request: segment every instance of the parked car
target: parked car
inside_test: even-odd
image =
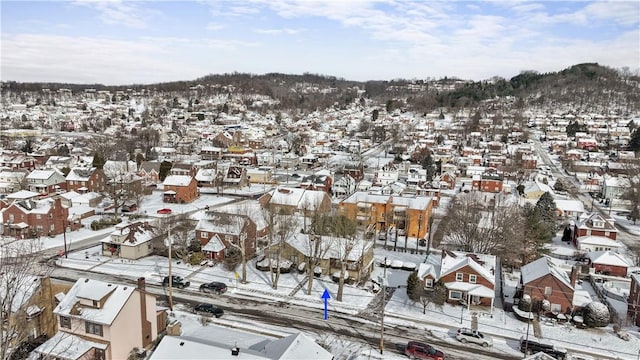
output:
[[[420,342],[414,341],[409,341],[405,349],[405,355],[412,359],[418,359],[441,360],[445,360],[445,354],[441,351],[428,344]]]
[[[171,214],[172,212],[172,210],[168,208],[163,208],[158,210],[157,209],[157,214]]]
[[[227,291],[227,287],[225,283],[219,282],[211,282],[209,283],[205,283],[200,286],[200,291],[206,293],[214,293],[219,295]]]
[[[555,345],[543,341],[534,337],[529,337],[527,340],[525,337],[521,337],[520,342],[520,351],[528,355],[534,354],[540,352],[542,352],[555,358],[559,360],[563,360],[567,358],[567,350],[563,348],[557,347]]]
[[[457,340],[463,343],[474,343],[480,345],[484,347],[493,346],[493,339],[490,337],[478,331],[467,328],[459,328],[455,336]]]
[[[217,318],[221,317],[224,313],[224,311],[220,308],[216,307],[215,305],[206,303],[202,303],[195,306],[194,309],[197,314],[209,316],[214,316]]]
[[[181,288],[179,289],[185,288],[190,286],[190,281],[187,280],[177,275],[172,275],[172,278],[171,283],[172,287]],[[163,286],[168,286],[169,284],[169,277],[165,276],[163,280]]]

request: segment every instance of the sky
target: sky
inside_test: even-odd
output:
[[[525,70],[544,72],[557,71],[578,63],[594,62],[615,68],[629,67],[632,72],[640,69],[640,1],[526,1],[504,0],[476,1],[335,0],[322,1],[302,0],[102,1],[96,0],[62,1],[0,1],[1,22],[1,81],[59,82],[114,85],[143,84],[180,80],[192,80],[206,75],[236,72],[258,74],[275,72],[291,74],[312,73],[359,81],[374,80],[441,78],[445,76],[482,81],[497,75],[508,79]]]

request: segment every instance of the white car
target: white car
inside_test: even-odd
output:
[[[484,347],[492,346],[493,342],[492,338],[478,331],[467,328],[459,328],[456,334],[456,339],[463,343],[473,343],[478,344]]]

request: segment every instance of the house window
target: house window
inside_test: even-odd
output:
[[[103,349],[98,349],[96,348],[94,352],[94,360],[105,360],[106,356],[105,355],[105,350]]]
[[[477,275],[471,274],[469,276],[469,281],[470,283],[474,283],[475,284],[477,280]]]
[[[50,231],[54,231],[55,229],[55,228],[54,224],[50,224]]]
[[[433,279],[429,279],[431,278],[425,280],[425,287],[428,288],[432,288],[433,286]]]
[[[610,232],[609,231],[605,231],[604,235],[606,236],[604,237],[609,237],[610,236]]]
[[[556,313],[560,313],[562,312],[562,308],[560,304],[554,304],[552,303],[550,307],[551,312]]]
[[[463,273],[456,273],[456,281],[460,282],[463,281]]]
[[[208,237],[207,234],[208,233],[202,232],[200,234],[201,238],[205,238],[206,239]]]
[[[587,230],[586,231],[586,235],[589,236],[591,235],[591,230],[589,229]]]
[[[552,293],[552,288],[547,286],[546,286],[544,290],[545,297],[546,296],[550,296]]]
[[[457,300],[461,300],[462,298],[462,292],[458,291],[450,291],[449,294],[449,299]]]
[[[101,324],[98,324],[87,321],[86,323],[85,321],[85,329],[86,333],[101,336],[103,336],[103,328]]]
[[[61,316],[59,317],[60,327],[63,328],[71,329],[71,317]]]
[[[41,214],[37,214],[36,217],[36,219],[40,220],[41,218]]]

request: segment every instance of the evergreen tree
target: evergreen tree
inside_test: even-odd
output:
[[[640,128],[637,128],[632,132],[631,137],[629,143],[629,148],[631,151],[638,152],[640,151]]]
[[[420,296],[422,293],[422,288],[419,277],[418,278],[417,272],[413,271],[410,274],[407,280],[407,294],[410,299],[416,302],[420,300]]]
[[[92,163],[92,166],[98,169],[102,169],[104,165],[105,161],[105,160],[100,154],[96,152],[94,155]]]
[[[160,165],[159,174],[159,178],[162,182],[165,179],[169,172],[172,167],[172,163],[168,161],[163,161]]]

